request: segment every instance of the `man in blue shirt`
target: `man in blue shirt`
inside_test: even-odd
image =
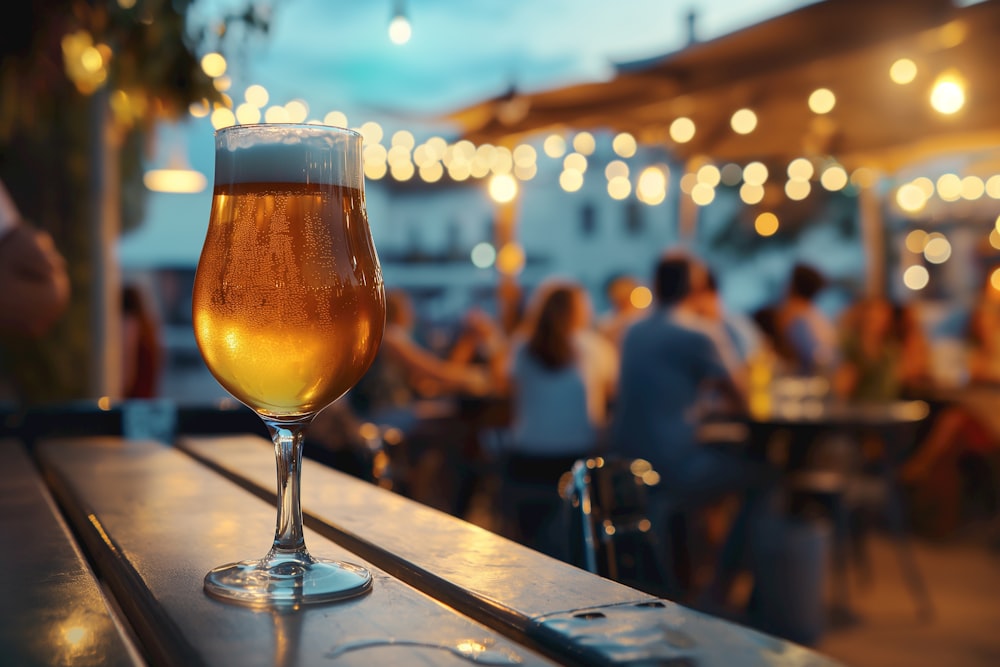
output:
[[[654,291],[657,307],[644,319],[630,326],[623,340],[619,385],[612,427],[612,447],[616,454],[647,459],[662,478],[652,490],[651,518],[662,521],[663,507],[699,508],[732,493],[744,493],[744,503],[730,530],[709,598],[715,603],[725,602],[730,582],[745,555],[745,544],[751,515],[762,509],[763,490],[769,487],[774,476],[767,465],[747,459],[739,447],[715,447],[699,443],[696,435],[706,391],[714,388],[741,408],[745,400],[742,384],[725,363],[713,338],[688,315],[695,306],[701,290],[708,289],[706,270],[698,262],[687,256],[671,254],[663,257],[655,268]]]
[[[698,444],[696,433],[706,394],[712,389],[719,390],[740,407],[744,400],[742,384],[725,364],[716,343],[691,314],[700,292],[707,288],[707,274],[702,266],[689,257],[668,254],[657,265],[654,280],[657,307],[645,318],[628,328],[623,341],[619,387],[612,430],[615,450],[624,455],[643,458],[651,462],[668,488],[690,487],[689,492],[698,493],[704,484],[714,484],[718,472],[713,449],[704,449]],[[706,479],[703,471],[708,458],[712,459],[713,479]]]

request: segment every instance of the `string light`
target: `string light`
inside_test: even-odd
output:
[[[410,39],[412,35],[412,27],[406,13],[403,0],[399,0],[395,5],[392,17],[388,27],[388,34],[391,41],[397,45],[402,45],[407,43]]]
[[[948,72],[941,75],[935,82],[931,92],[930,99],[931,106],[941,114],[950,115],[957,113],[965,105],[965,88],[964,81],[954,72]]]
[[[694,137],[696,129],[694,122],[690,119],[685,117],[681,117],[674,120],[669,127],[669,132],[671,139],[677,143],[687,143]]]
[[[404,182],[418,174],[425,183],[436,183],[447,173],[452,181],[490,177],[490,194],[500,201],[512,190],[516,195],[518,184],[537,176],[539,151],[525,142],[511,149],[488,144],[476,145],[464,139],[453,144],[436,135],[417,146],[413,133],[403,129],[392,134],[390,150],[380,145],[384,134],[381,124],[369,120],[356,129],[363,135],[366,147],[364,158],[366,177],[376,180],[387,175]],[[301,98],[265,108],[271,96],[265,87],[254,83],[243,91],[244,102],[237,105],[225,94],[212,110],[207,100],[191,103],[189,113],[194,117],[209,117],[216,130],[234,124],[306,122],[310,108]],[[720,168],[709,163],[682,177],[680,189],[698,205],[707,206],[715,200],[717,186],[739,186],[739,197],[745,205],[758,205],[764,198],[769,169],[761,162],[752,162],[743,167],[729,162]],[[986,177],[945,174],[935,181],[923,176],[897,187],[894,201],[905,213],[918,214],[935,195],[945,202],[989,198],[1000,199],[1000,173]],[[634,190],[637,199],[650,206],[666,200],[668,170],[662,164],[643,168],[633,184],[628,163],[616,158],[605,163],[608,196],[619,201],[628,198]],[[587,156],[595,153],[597,141],[591,132],[579,131],[568,142],[561,134],[551,134],[542,141],[540,153],[563,162],[558,184],[568,193],[582,189],[585,171],[590,167]],[[950,70],[937,78],[930,98],[935,109],[944,114],[956,113],[965,103],[964,82],[956,72]],[[849,175],[840,164],[832,164],[820,171],[819,182],[829,191],[843,190],[849,183],[859,187],[872,187],[878,178],[873,170],[862,166]],[[802,156],[788,163],[784,194],[790,200],[807,198],[816,169],[810,159]],[[98,72],[107,66],[107,46],[89,44],[89,35],[74,37],[80,45],[75,52],[80,72]],[[220,91],[230,87],[225,57],[212,52],[201,59],[201,67]],[[943,238],[910,243],[931,263],[948,260],[952,246]],[[690,142],[697,132],[693,119],[678,116],[669,126],[670,138],[677,143]],[[809,108],[816,114],[827,114],[836,106],[836,96],[827,88],[817,88],[809,97]],[[618,158],[634,158],[639,144],[630,132],[614,134],[610,147]],[[731,114],[732,131],[745,134],[754,130],[759,119],[751,108],[742,108]],[[889,73],[895,83],[903,84],[913,80],[918,70],[912,60],[902,58],[893,63]],[[346,114],[335,110],[309,122],[348,127]],[[373,153],[368,146],[379,146]],[[1000,229],[995,235],[1000,243]]]
[[[836,98],[833,92],[825,88],[819,88],[812,92],[809,98],[808,103],[810,110],[817,114],[826,114],[833,110],[836,103]]]
[[[755,219],[754,226],[757,233],[763,237],[768,237],[773,235],[779,230],[779,221],[776,215],[771,212],[761,212]]]
[[[753,132],[757,125],[758,121],[756,114],[750,109],[744,108],[736,111],[731,117],[730,123],[732,128],[736,133],[745,135]]]
[[[892,63],[889,73],[892,81],[901,85],[909,84],[916,78],[918,71],[917,65],[911,60],[907,58],[900,58]]]

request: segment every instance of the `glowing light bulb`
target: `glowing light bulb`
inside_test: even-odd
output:
[[[965,87],[963,81],[955,73],[946,73],[937,79],[931,92],[930,101],[932,107],[941,114],[949,115],[956,113],[963,108],[965,101]]]
[[[403,14],[397,14],[391,21],[389,25],[388,32],[390,40],[395,44],[400,45],[406,44],[410,39],[412,35],[412,28],[408,19]]]

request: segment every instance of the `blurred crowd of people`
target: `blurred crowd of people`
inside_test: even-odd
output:
[[[784,378],[819,378],[821,403],[876,404],[920,398],[937,407],[918,441],[905,448],[899,476],[919,494],[936,496],[941,505],[962,503],[960,459],[971,455],[990,460],[1000,436],[1000,424],[986,403],[962,392],[941,400],[932,370],[931,344],[916,308],[878,296],[861,296],[833,318],[816,303],[829,282],[818,269],[802,264],[791,269],[783,298],[753,314],[732,313],[724,303],[713,271],[693,253],[681,250],[666,252],[646,280],[638,276],[617,276],[607,284],[608,311],[596,316],[589,292],[574,279],[551,277],[528,293],[516,327],[503,327],[479,308],[467,313],[451,347],[439,352],[419,342],[413,305],[404,290],[392,290],[388,297],[388,326],[383,346],[371,371],[347,397],[352,417],[390,431],[402,459],[394,488],[450,512],[467,517],[470,500],[491,479],[489,510],[499,519],[498,529],[522,542],[563,559],[570,539],[558,521],[565,507],[559,484],[576,461],[599,455],[649,460],[661,479],[649,492],[651,516],[679,504],[709,513],[712,568],[700,592],[709,601],[725,604],[733,577],[744,567],[749,524],[767,508],[781,473],[772,465],[747,454],[747,448],[704,441],[701,426],[715,416],[746,416],[755,407],[755,392],[772,392]],[[1000,381],[1000,352],[991,319],[1000,316],[1000,292],[987,284],[970,323],[969,386]],[[654,303],[636,305],[635,292],[648,284]],[[502,406],[503,417],[482,420],[485,406]],[[879,444],[864,442],[865,457]]]

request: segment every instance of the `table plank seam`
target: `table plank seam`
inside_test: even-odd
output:
[[[565,637],[545,626],[545,619],[555,616],[572,614],[597,608],[593,606],[552,611],[539,615],[520,615],[515,610],[415,566],[411,566],[403,559],[393,558],[377,545],[310,513],[303,508],[303,519],[306,526],[390,574],[462,614],[512,639],[564,664],[578,664],[587,666],[615,664],[599,649],[578,645],[567,645]],[[176,448],[256,496],[273,503],[277,493],[268,490],[219,463],[184,445],[182,441],[175,444]],[[629,601],[610,603],[601,607],[621,607],[661,602],[658,598],[636,591],[637,599]],[[568,657],[572,657],[576,663],[566,663]],[[671,605],[676,604],[670,601],[661,601]],[[567,648],[572,650],[571,656],[567,654]],[[480,605],[474,604],[470,597]]]
[[[139,647],[145,659],[152,665],[205,666],[199,654],[160,606],[153,602],[143,579],[123,554],[121,548],[106,531],[92,509],[74,492],[71,484],[52,466],[43,461],[43,476],[70,524],[76,528],[74,534],[78,536],[82,549],[111,592],[113,597],[139,641]]]

